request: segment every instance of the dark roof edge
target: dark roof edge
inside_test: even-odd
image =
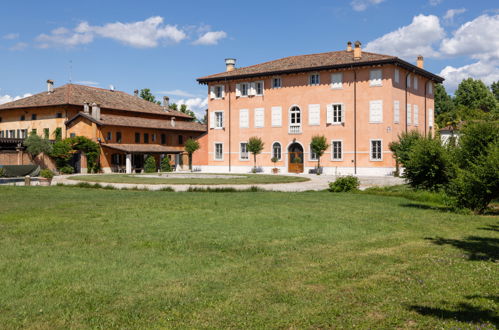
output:
[[[393,59],[388,59],[364,62],[353,63],[332,65],[285,70],[278,70],[259,73],[235,75],[234,76],[226,77],[198,78],[197,81],[201,84],[206,84],[210,82],[241,79],[258,77],[272,75],[286,74],[302,72],[308,72],[322,70],[357,67],[372,65],[389,64],[393,64],[398,65],[410,71],[415,72],[439,83],[443,83],[444,79],[441,77],[398,58],[391,58]]]
[[[82,117],[87,119],[95,123],[100,126],[104,125],[103,124],[102,122],[97,120],[91,116],[83,112],[78,112],[76,115],[66,121],[65,124],[67,126],[72,122],[78,118],[78,117]]]
[[[146,126],[137,126],[137,124],[133,124],[127,125],[123,124],[109,123],[101,122],[101,125],[106,126],[130,127],[137,128],[144,128],[161,130],[168,131],[177,131],[198,132],[206,132],[206,129],[200,129],[202,128],[196,129],[191,129],[175,127],[169,128],[148,127]]]

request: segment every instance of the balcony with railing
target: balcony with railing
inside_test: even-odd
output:
[[[289,127],[289,134],[300,134],[301,132],[301,125],[294,124],[290,124]]]

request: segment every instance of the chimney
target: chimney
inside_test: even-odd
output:
[[[347,50],[346,48],[347,52],[351,52],[352,50],[352,43],[353,42],[349,41],[347,43]]]
[[[424,66],[424,59],[422,55],[419,55],[417,58],[417,67],[421,68],[422,70]]]
[[[92,113],[91,115],[94,119],[99,120],[100,120],[100,109],[101,111],[99,104],[96,104],[95,102],[93,103],[92,104]]]
[[[163,96],[163,106],[167,108],[169,107],[169,97],[167,96]]]
[[[172,117],[171,120],[171,126],[174,127],[175,127],[175,117]]]
[[[355,43],[354,54],[354,59],[356,60],[361,59],[362,56],[361,43],[360,41],[356,41]]]
[[[134,96],[137,97],[139,96],[139,91],[140,90],[136,89],[134,91]]]
[[[54,92],[54,81],[49,79],[48,81],[47,79],[47,91],[49,94]]]
[[[226,58],[225,60],[226,68],[226,72],[229,72],[234,70],[235,69],[236,59],[232,58]]]
[[[84,113],[89,114],[90,111],[89,110],[90,107],[88,102],[84,102],[83,107]]]

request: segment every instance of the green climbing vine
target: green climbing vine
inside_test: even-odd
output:
[[[96,173],[100,169],[99,162],[100,148],[99,144],[83,136],[77,136],[75,137],[67,138],[63,140],[56,141],[53,146],[50,156],[55,160],[57,168],[60,169],[68,166],[73,154],[79,151],[86,155],[88,170],[91,173]]]

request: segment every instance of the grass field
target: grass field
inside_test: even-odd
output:
[[[325,328],[493,328],[499,326],[499,217],[447,213],[404,198],[356,194],[336,194],[325,192],[283,193],[274,192],[234,193],[184,193],[106,190],[68,187],[0,187],[0,328]]]
[[[153,178],[138,174],[103,174],[95,175],[73,176],[70,179],[89,182],[108,183],[146,184],[169,184],[176,185],[180,184],[201,185],[214,185],[237,184],[263,184],[301,182],[308,181],[310,180],[308,178],[293,176],[275,175],[253,174],[215,174],[219,176],[225,176],[228,178],[203,178],[195,174],[190,174],[193,178],[178,177],[174,177],[178,174],[169,173],[164,175],[164,178]]]

